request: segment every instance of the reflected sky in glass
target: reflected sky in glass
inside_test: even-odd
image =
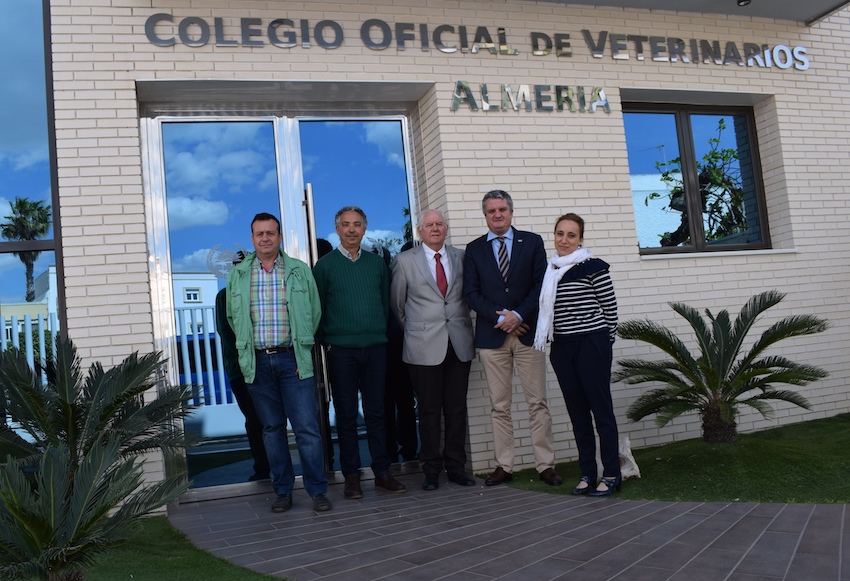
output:
[[[268,212],[280,217],[279,193],[273,123],[268,121],[163,122],[162,130],[172,272],[209,272],[215,270],[215,262],[225,254],[240,249],[251,251],[250,222],[258,212]],[[305,181],[313,184],[318,236],[328,239],[335,247],[339,242],[334,227],[334,215],[343,205],[358,205],[366,212],[369,222],[367,238],[399,241],[406,219],[401,211],[409,205],[400,121],[306,121],[300,123],[301,151]],[[392,250],[397,251],[400,241]]]
[[[353,121],[319,122],[300,122],[301,149],[305,180],[312,184],[316,210],[316,227],[318,235],[327,239],[335,246],[340,242],[334,227],[334,215],[342,206],[353,205],[361,207],[368,217],[368,229],[364,240],[392,241],[401,239],[403,226],[407,220],[402,212],[409,204],[401,125],[400,121]],[[389,244],[391,253],[396,254],[402,244]]]
[[[623,113],[633,201],[639,246],[644,248],[659,247],[659,234],[675,230],[681,223],[681,213],[665,209],[669,200],[664,197],[653,200],[647,198],[653,192],[664,194],[669,191],[671,185],[663,183],[660,178],[665,166],[680,155],[675,115],[667,112]],[[690,115],[697,159],[700,163],[710,147],[710,139],[720,139],[719,149],[738,149],[734,128],[733,115]],[[718,135],[718,119],[726,119],[726,130]]]
[[[43,202],[47,207],[51,206],[46,89],[44,69],[44,47],[42,5],[41,0],[3,0],[0,22],[0,110],[0,207],[0,224],[11,214],[10,203],[17,197]],[[0,254],[0,303],[7,304],[24,299],[26,282],[21,261],[11,254]],[[52,260],[52,252],[42,253],[35,265],[35,278],[45,272]],[[45,238],[52,238],[52,226]]]

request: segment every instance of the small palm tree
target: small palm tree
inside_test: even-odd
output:
[[[7,412],[17,430],[0,421],[0,458],[5,461],[0,470],[0,578],[36,578],[53,581],[82,579],[82,571],[101,552],[129,538],[139,517],[169,502],[186,489],[185,474],[177,474],[151,485],[144,482],[142,454],[153,451],[173,452],[185,445],[184,435],[174,422],[188,415],[191,389],[187,386],[161,388],[153,399],[145,394],[156,387],[163,361],[159,353],[140,356],[136,352],[110,371],[95,362],[84,375],[77,352],[70,340],[56,339],[56,354],[36,371],[29,367],[24,353],[16,348],[0,353],[0,396],[7,398]],[[39,371],[43,371],[47,382],[42,382]]]
[[[21,241],[36,240],[42,237],[49,231],[51,211],[42,201],[31,201],[26,198],[16,197],[11,206],[11,214],[5,217],[8,222],[0,224],[0,232],[5,239],[12,241]],[[42,251],[13,251],[14,256],[19,258],[25,266],[26,290],[25,301],[30,302],[35,300],[34,283],[34,264]]]
[[[775,323],[742,355],[747,334],[762,313],[782,300],[786,295],[774,290],[761,293],[750,298],[732,325],[728,311],[722,310],[715,316],[706,309],[707,322],[694,308],[682,303],[670,303],[671,307],[689,322],[699,343],[699,356],[693,356],[682,341],[670,330],[649,320],[627,321],[619,325],[618,336],[645,342],[659,348],[671,358],[660,361],[625,359],[618,361],[620,368],[612,377],[631,385],[657,381],[667,386],[642,394],[627,410],[627,416],[633,423],[655,413],[658,427],[685,413],[700,412],[703,438],[708,443],[730,442],[737,439],[736,417],[739,406],[744,405],[757,409],[765,418],[772,417],[773,410],[766,400],[783,400],[810,410],[811,406],[806,398],[794,391],[775,389],[774,384],[801,386],[828,376],[828,372],[815,366],[795,363],[784,357],[762,355],[770,346],[784,339],[822,332],[830,326],[827,321],[808,314],[787,317]]]

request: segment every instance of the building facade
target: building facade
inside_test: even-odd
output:
[[[286,251],[309,262],[314,239],[333,230],[302,192],[322,177],[311,164],[338,139],[332,131],[348,123],[365,134],[361,143],[322,161],[323,171],[347,178],[357,152],[386,156],[380,179],[399,167],[398,186],[387,186],[374,174],[377,192],[337,185],[332,195],[314,187],[316,209],[325,197],[326,213],[348,203],[364,207],[377,240],[399,241],[404,223],[380,224],[384,204],[408,211],[438,208],[448,217],[451,244],[462,247],[486,231],[480,197],[492,188],[508,190],[515,201],[514,226],[542,234],[551,252],[555,218],[574,211],[586,219],[585,244],[611,265],[621,319],[648,318],[681,332],[690,345],[687,325],[667,305],[672,301],[735,313],[755,293],[774,288],[788,294],[755,331],[784,316],[809,312],[831,320],[829,331],[778,345],[772,352],[826,368],[831,376],[800,390],[813,404],[812,412],[778,403],[774,420],[744,411],[737,421],[743,431],[834,415],[850,408],[850,340],[847,289],[850,284],[850,244],[842,235],[850,214],[847,189],[850,182],[850,100],[847,46],[850,41],[850,9],[843,8],[811,24],[735,13],[709,14],[524,0],[516,2],[319,1],[49,0],[49,37],[59,229],[55,235],[66,329],[86,359],[116,364],[134,350],[175,352],[175,275],[196,270],[189,257],[200,252],[214,274],[217,252],[249,247],[250,217],[262,209],[282,216]],[[650,419],[633,425],[624,412],[644,388],[614,384],[613,395],[621,431],[636,448],[699,436],[699,417],[688,415],[659,430]],[[472,367],[469,398],[469,441],[473,471],[488,471],[493,458],[488,391],[481,364]],[[559,462],[576,457],[565,407],[552,370],[547,379]],[[528,421],[517,385],[518,465],[533,466]],[[649,346],[619,340],[614,358],[657,356]],[[213,227],[216,238],[191,246]]]

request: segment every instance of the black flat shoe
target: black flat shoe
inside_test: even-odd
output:
[[[599,484],[604,484],[607,488],[601,491],[598,487],[589,493],[589,496],[596,497],[609,496],[615,492],[621,492],[621,476],[615,477],[603,477]]]
[[[587,494],[592,490],[591,483],[591,479],[587,476],[582,476],[579,482],[575,488],[571,492],[572,495],[583,495]],[[578,486],[582,483],[584,483],[587,485],[583,487]]]

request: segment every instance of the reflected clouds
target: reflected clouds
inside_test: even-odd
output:
[[[364,138],[366,142],[377,146],[380,152],[389,164],[396,166],[400,168],[404,168],[404,157],[402,147],[402,143],[399,138],[398,124],[390,122],[382,122],[380,123],[372,123],[364,125]]]
[[[169,197],[167,201],[169,221],[169,227],[173,232],[196,226],[213,226],[227,223],[229,213],[227,204],[222,201],[212,201],[194,198],[177,197],[173,198]]]
[[[30,0],[3,0],[3,17],[0,21],[0,76],[3,80],[3,88],[0,94],[0,139],[0,178],[7,171],[1,166],[8,165],[13,171],[24,169],[39,163],[48,163],[46,103],[46,84],[44,70],[44,45],[41,2]]]

